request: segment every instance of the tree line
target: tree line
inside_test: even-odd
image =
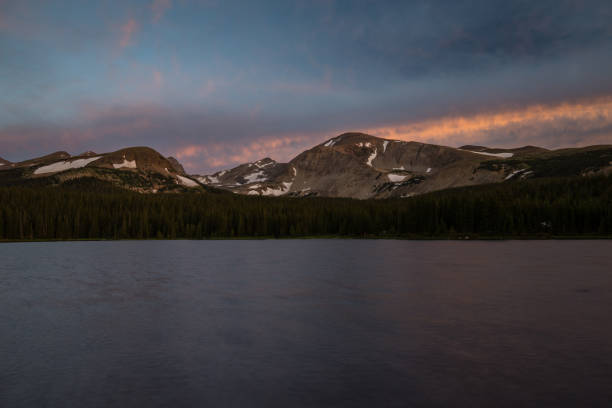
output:
[[[59,187],[0,187],[0,240],[110,239],[190,239],[260,237],[395,237],[418,238],[577,236],[612,236],[612,177],[600,176],[556,179],[537,179],[447,190],[404,199],[362,200],[331,198],[298,198],[242,196],[224,193],[140,194],[123,190],[92,180],[82,180]]]

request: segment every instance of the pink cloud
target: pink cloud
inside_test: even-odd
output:
[[[412,140],[454,146],[465,144],[482,144],[497,147],[513,147],[530,144],[553,148],[612,143],[612,97],[570,103],[530,106],[512,110],[432,118],[406,123],[384,123],[375,127],[339,125],[320,126],[317,130],[299,132],[274,128],[274,122],[266,124],[267,116],[259,117],[257,110],[239,115],[226,115],[196,111],[181,112],[168,109],[161,105],[145,104],[104,107],[82,103],[74,122],[61,126],[46,124],[0,127],[0,143],[2,156],[11,161],[34,157],[38,152],[43,153],[65,149],[74,154],[84,150],[111,151],[127,146],[148,145],[167,155],[175,156],[182,162],[188,172],[205,174],[267,157],[283,162],[289,161],[299,153],[343,132],[353,130],[391,139]],[[151,80],[161,83],[165,77],[149,66],[145,80],[151,88]]]
[[[155,70],[153,73],[153,80],[155,87],[160,88],[162,87],[164,82],[164,78],[162,72]]]
[[[206,97],[210,96],[215,92],[217,87],[217,83],[213,80],[209,79],[210,80],[207,80],[205,85],[200,89],[200,94],[202,97]]]
[[[137,31],[139,27],[138,22],[131,17],[125,24],[121,26],[120,30],[121,34],[119,45],[122,49],[132,44],[132,37]]]
[[[335,132],[327,134],[316,133],[310,134],[294,134],[280,135],[260,138],[247,142],[242,140],[201,144],[190,144],[176,149],[172,155],[179,159],[188,171],[198,171],[202,169],[226,169],[247,162],[251,162],[266,157],[270,157],[278,161],[287,162],[304,150],[310,148],[325,138],[335,136]]]
[[[188,145],[190,146],[183,147],[179,149],[175,152],[175,155],[178,159],[189,158],[193,157],[199,154],[205,149],[204,146],[194,145]]]
[[[172,4],[172,0],[154,0],[151,6],[151,8],[153,16],[153,22],[158,22],[163,16],[167,10],[171,8]]]

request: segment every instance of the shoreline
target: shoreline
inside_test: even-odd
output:
[[[461,236],[353,236],[302,236],[280,237],[269,236],[221,237],[211,237],[198,239],[188,238],[83,238],[57,239],[0,239],[0,244],[13,243],[59,242],[85,242],[89,241],[96,242],[141,241],[214,241],[277,240],[379,240],[416,241],[553,241],[576,240],[612,240],[612,236],[608,235],[551,235],[541,236],[537,235],[481,236],[470,236],[466,234]]]

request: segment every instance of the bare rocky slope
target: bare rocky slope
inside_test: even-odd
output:
[[[524,178],[581,176],[612,173],[612,145],[606,145],[569,149],[549,150],[533,146],[505,149],[469,145],[456,148],[423,143],[388,140],[361,133],[344,133],[303,152],[287,163],[282,163],[266,158],[208,175],[187,175],[179,162],[171,157],[165,157],[149,147],[132,147],[109,153],[86,152],[72,157],[66,152],[56,152],[49,155],[16,163],[0,159],[0,185],[28,184],[33,185],[56,185],[84,178],[92,178],[131,190],[145,193],[225,190],[233,193],[249,195],[306,197],[311,196],[346,197],[362,199],[375,198],[406,197],[449,188],[490,183],[513,182]]]

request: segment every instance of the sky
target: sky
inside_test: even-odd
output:
[[[13,162],[60,150],[75,154],[85,151],[107,152],[130,146],[150,146],[165,155],[177,157],[190,173],[206,173],[266,157],[285,162],[302,151],[343,132],[358,131],[382,137],[455,146],[474,144],[499,147],[531,145],[559,148],[612,143],[612,1],[552,0],[413,1],[305,0],[260,1],[206,0],[80,0],[68,1],[0,0],[0,156]]]

